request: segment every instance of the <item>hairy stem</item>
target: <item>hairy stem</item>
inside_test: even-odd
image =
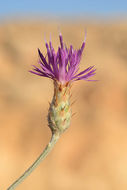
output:
[[[44,150],[36,160],[23,174],[24,175],[22,175],[6,190],[14,190],[18,185],[24,181],[26,177],[30,175],[35,168],[40,164],[43,159],[44,161],[44,159],[52,149],[56,143],[59,138],[59,134],[58,133],[54,133],[52,136],[52,137],[48,145],[46,146]]]

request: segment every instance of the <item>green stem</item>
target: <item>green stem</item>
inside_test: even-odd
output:
[[[24,181],[26,177],[30,175],[32,172],[41,162],[48,154],[52,149],[56,143],[59,138],[59,134],[58,133],[54,133],[52,136],[52,137],[49,143],[45,148],[44,150],[36,160],[23,174],[24,175],[22,175],[6,190],[14,190],[20,183]]]

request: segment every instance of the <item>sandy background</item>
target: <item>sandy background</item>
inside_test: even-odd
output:
[[[17,22],[1,23],[0,28],[0,190],[4,190],[18,177],[28,168],[41,152],[50,139],[51,135],[46,119],[48,107],[53,94],[53,85],[51,80],[32,75],[27,71],[31,69],[31,65],[36,64],[38,59],[37,49],[38,47],[45,53],[44,39],[44,35],[46,35],[47,42],[51,34],[55,50],[58,45],[58,27],[61,30],[64,40],[69,46],[70,42],[75,48],[79,48],[84,38],[84,29],[87,29],[87,37],[86,46],[81,63],[81,69],[91,65],[95,65],[97,69],[97,73],[94,79],[99,79],[99,82],[91,82],[79,81],[74,84],[72,90],[73,95],[72,101],[77,99],[72,109],[76,114],[73,118],[70,128],[63,134],[61,138],[50,155],[16,190],[43,190],[117,190],[127,190],[127,26],[126,22],[110,22],[104,23],[83,21],[72,23],[63,22],[63,25],[59,22],[35,22],[15,21]]]

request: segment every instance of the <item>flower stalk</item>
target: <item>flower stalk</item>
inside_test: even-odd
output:
[[[20,176],[11,186],[6,189],[8,190],[13,190],[27,178],[32,172],[45,158],[53,148],[56,143],[58,140],[60,136],[60,134],[58,133],[54,133],[52,136],[52,137],[48,145],[46,146],[44,150],[36,160],[23,174],[23,175]]]

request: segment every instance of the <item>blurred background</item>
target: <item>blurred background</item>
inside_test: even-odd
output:
[[[85,30],[87,30],[86,46],[81,63],[81,70],[93,64],[97,69],[97,73],[94,79],[98,79],[98,82],[92,82],[78,81],[73,84],[72,93],[72,101],[77,100],[72,107],[74,114],[70,128],[64,133],[52,152],[44,161],[16,190],[43,190],[126,190],[127,188],[127,1],[121,0],[122,1],[109,0],[105,1],[101,0],[90,1],[82,0],[47,1],[31,0],[24,1],[8,0],[0,2],[0,190],[5,190],[18,177],[28,168],[39,155],[49,141],[51,136],[50,130],[47,126],[47,115],[49,104],[52,98],[53,92],[53,82],[48,79],[33,75],[28,72],[33,64],[37,65],[38,57],[37,48],[40,48],[44,54],[46,53],[45,46],[45,39],[49,40],[51,35],[53,44],[56,50],[59,43],[58,35],[60,30],[67,45],[72,44],[76,49],[80,47],[84,37]]]

